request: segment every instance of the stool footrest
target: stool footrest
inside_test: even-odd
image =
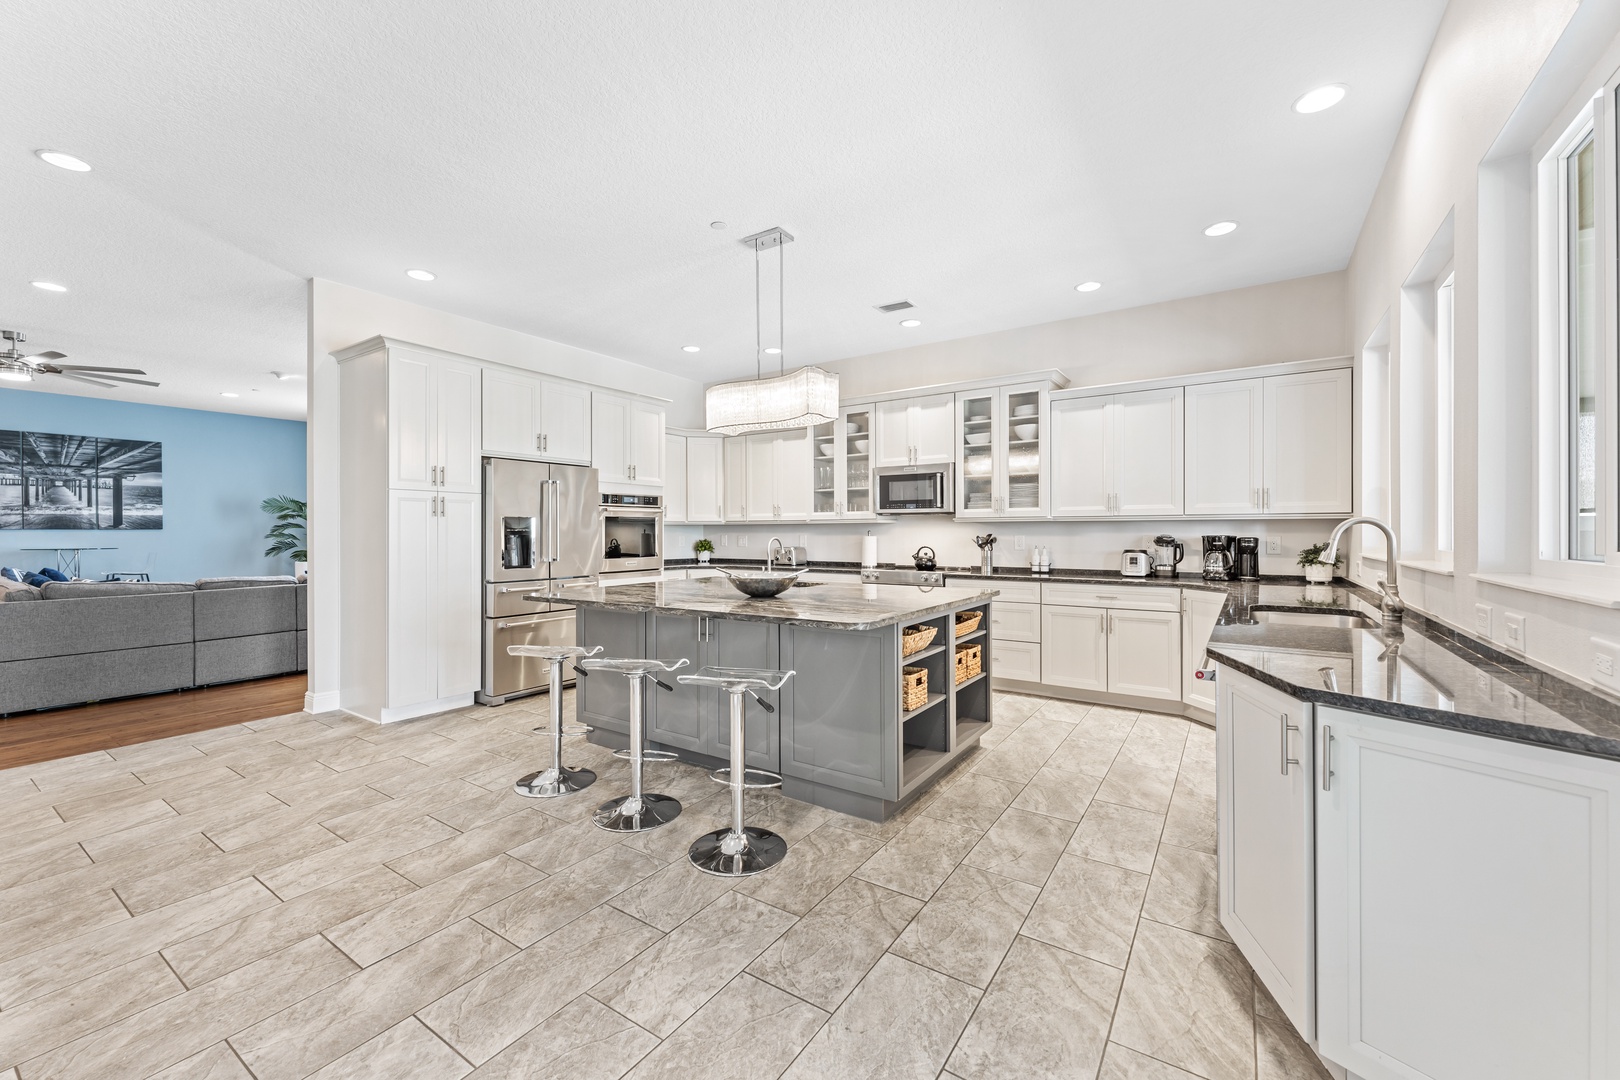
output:
[[[678,754],[668,751],[647,749],[642,751],[641,755],[643,763],[665,763],[679,760]],[[634,756],[632,749],[627,748],[612,751],[612,756],[621,760],[632,760]]]
[[[780,788],[784,782],[782,776],[765,770],[745,768],[742,788],[749,790]],[[710,779],[723,785],[731,786],[731,768],[723,767],[710,772]]]
[[[565,737],[574,737],[586,735],[594,731],[593,727],[589,725],[565,723],[561,733]],[[547,725],[532,728],[533,733],[544,735],[551,735],[551,728]]]

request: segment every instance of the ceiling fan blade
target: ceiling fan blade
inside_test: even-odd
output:
[[[53,365],[64,371],[94,372],[139,375],[147,374],[144,370],[118,367],[107,367],[92,365]]]
[[[120,383],[140,385],[152,387],[159,387],[160,383],[153,381],[129,378],[115,375],[108,375],[97,372],[90,372],[91,377]]]
[[[67,355],[53,350],[36,354],[32,354],[24,359],[32,359],[55,360],[67,358]]]
[[[113,383],[103,382],[98,380],[60,372],[40,372],[43,374],[59,378],[82,382],[104,388],[113,389],[117,388]]]

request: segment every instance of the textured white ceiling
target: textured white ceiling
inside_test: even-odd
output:
[[[788,362],[816,362],[1336,269],[1345,264],[1444,6],[1441,0],[1155,0],[955,0],[757,4],[734,0],[534,0],[221,3],[210,0],[12,0],[0,28],[7,105],[0,113],[0,319],[80,362],[142,365],[165,385],[108,396],[273,415],[302,415],[302,384],[274,382],[268,372],[302,366],[305,278],[325,277],[708,381],[753,370],[752,264],[738,237],[779,223],[799,237],[786,251]],[[1290,111],[1297,94],[1328,81],[1350,84],[1344,104],[1312,117]],[[94,173],[62,173],[31,156],[45,146],[90,160]],[[909,298],[924,325],[908,330],[873,305]],[[1222,217],[1242,222],[1238,233],[1213,241],[1201,229]],[[40,277],[71,286],[59,297],[29,287]],[[437,282],[410,282],[405,267],[431,268]],[[1106,287],[1082,296],[1072,286],[1090,278]]]

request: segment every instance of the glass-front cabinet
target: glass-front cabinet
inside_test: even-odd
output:
[[[818,519],[873,518],[872,463],[873,405],[859,405],[845,408],[837,421],[814,426],[811,430],[812,454],[812,517]]]
[[[999,517],[1040,516],[1046,514],[1047,384],[1026,384],[962,392],[956,395],[959,439],[958,515],[965,517]]]

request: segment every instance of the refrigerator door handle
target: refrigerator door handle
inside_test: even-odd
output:
[[[560,496],[560,480],[550,479],[546,482],[550,495],[550,504],[546,512],[551,534],[548,544],[548,555],[547,562],[558,562],[561,545]]]

